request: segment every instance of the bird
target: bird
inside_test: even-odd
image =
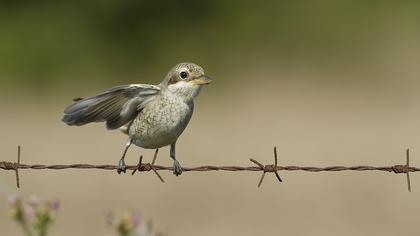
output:
[[[147,149],[156,149],[156,154],[160,147],[170,146],[170,151],[169,155],[173,162],[173,174],[177,176],[181,175],[182,171],[182,167],[176,158],[176,144],[179,137],[183,132],[187,126],[192,116],[194,108],[194,99],[198,96],[204,85],[210,84],[212,80],[206,75],[202,67],[193,63],[184,62],[176,65],[170,70],[160,83],[156,85],[144,84],[135,84],[121,85],[113,87],[107,91],[94,96],[76,100],[64,110],[63,122],[71,126],[81,126],[89,123],[100,122],[105,122],[107,130],[112,130],[119,129],[128,136],[122,156],[119,161],[117,171],[119,174],[126,171],[125,157],[128,150],[132,144]]]

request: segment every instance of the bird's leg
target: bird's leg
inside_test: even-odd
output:
[[[129,138],[126,144],[125,149],[121,158],[119,161],[118,167],[117,171],[119,175],[122,172],[126,173],[126,165],[124,159],[127,152],[132,143],[132,139],[130,138]]]
[[[153,159],[151,164],[154,165],[157,158],[158,153],[159,149],[158,147],[155,151]]]
[[[174,161],[173,168],[173,174],[177,176],[181,175],[182,171],[182,168],[178,161],[176,160],[176,156],[175,152],[176,140],[175,142],[171,144],[170,151],[170,156],[173,160]]]

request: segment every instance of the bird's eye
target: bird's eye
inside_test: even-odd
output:
[[[180,74],[180,76],[183,80],[184,79],[188,77],[188,73],[184,71],[183,70]]]

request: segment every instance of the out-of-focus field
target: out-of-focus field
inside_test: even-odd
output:
[[[154,174],[119,175],[111,171],[85,170],[42,171],[21,170],[22,194],[35,194],[45,198],[59,198],[63,204],[57,222],[52,228],[51,235],[105,235],[111,231],[105,226],[105,215],[108,209],[123,208],[138,208],[145,219],[153,219],[157,228],[171,235],[267,235],[275,233],[289,235],[379,235],[412,234],[419,231],[418,219],[420,190],[420,178],[415,172],[412,176],[413,193],[407,193],[405,176],[378,172],[349,172],[329,173],[279,172],[285,182],[278,184],[273,175],[268,175],[260,190],[256,186],[261,173],[237,172],[184,173],[178,178],[167,172],[162,173],[167,183],[161,184]],[[178,156],[183,166],[214,165],[251,165],[248,158],[254,158],[264,163],[272,163],[272,146],[278,146],[281,165],[325,166],[330,165],[391,165],[405,163],[404,150],[409,146],[412,150],[412,166],[419,166],[420,108],[419,81],[413,76],[417,71],[396,70],[395,74],[378,80],[367,80],[362,76],[369,76],[360,72],[358,79],[344,80],[348,75],[337,74],[321,83],[312,83],[317,76],[329,76],[307,72],[282,74],[281,70],[260,69],[233,83],[226,83],[224,77],[231,74],[210,74],[215,82],[207,87],[197,100],[196,110],[190,125],[179,140]],[[74,163],[115,164],[122,153],[125,137],[119,132],[107,132],[101,124],[80,127],[69,127],[60,122],[62,111],[73,96],[82,96],[102,90],[98,88],[87,92],[72,91],[50,99],[34,95],[20,96],[17,91],[14,97],[1,98],[2,116],[0,126],[2,133],[0,145],[1,159],[15,161],[16,145],[23,145],[22,158],[23,163],[63,164]],[[8,219],[5,196],[15,191],[14,173],[2,171],[0,175],[0,227],[3,235],[21,235],[18,226]],[[129,164],[136,164],[140,153],[150,160],[154,151],[134,147],[130,150],[127,159]],[[160,152],[158,164],[171,165],[167,147]]]

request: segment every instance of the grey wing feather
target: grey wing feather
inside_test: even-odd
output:
[[[65,109],[62,121],[69,125],[74,125],[78,126],[93,122],[102,122],[106,121],[106,125],[108,129],[115,129],[120,127],[133,120],[136,116],[149,101],[151,101],[160,90],[158,86],[142,84],[135,84],[131,85],[124,85],[113,87],[110,90],[95,96],[83,99],[71,105]]]

